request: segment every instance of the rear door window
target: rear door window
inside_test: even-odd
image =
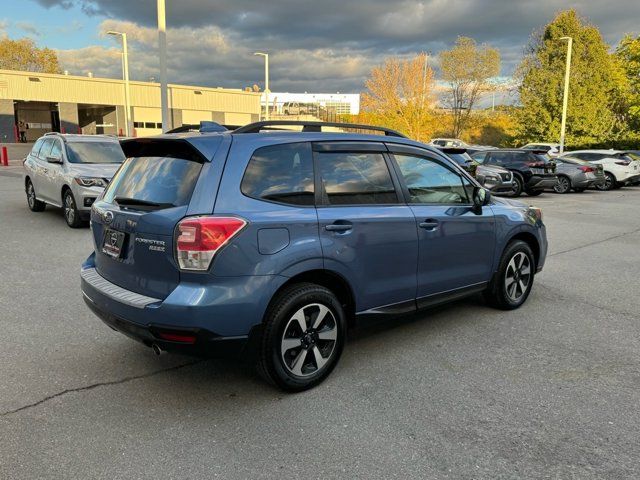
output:
[[[294,205],[314,205],[314,180],[311,147],[309,143],[295,143],[293,144],[274,145],[257,149],[252,156],[245,172],[241,185],[241,190],[244,195],[258,199]]]
[[[391,204],[398,203],[398,197],[386,162],[382,153],[338,152],[317,152],[317,165],[323,189],[323,203],[333,205]]]
[[[202,167],[202,163],[198,161],[171,157],[134,157],[126,160],[115,176],[105,192],[104,201],[117,204],[122,208],[145,210],[151,210],[188,205]]]

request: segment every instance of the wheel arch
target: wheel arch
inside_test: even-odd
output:
[[[519,240],[523,241],[529,245],[533,252],[536,266],[539,264],[540,256],[540,246],[538,240],[535,235],[529,232],[519,232],[511,237],[507,243],[506,242],[505,248],[510,243],[515,240]]]
[[[303,282],[313,283],[324,287],[331,291],[337,297],[344,309],[348,326],[351,327],[355,325],[355,299],[353,289],[347,280],[341,275],[333,271],[324,269],[312,269],[296,274],[283,283],[273,294],[266,311],[268,311],[274,299],[285,289],[297,283],[305,283]]]
[[[60,201],[61,199],[61,204],[64,204],[64,196],[67,191],[71,191],[73,195],[73,193],[71,188],[69,185],[65,183],[62,187],[61,190],[61,194]]]

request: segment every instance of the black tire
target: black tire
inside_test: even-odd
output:
[[[587,189],[583,187],[579,187],[581,188],[574,188],[573,191],[577,193],[582,193]]]
[[[617,183],[617,179],[616,178],[613,174],[609,172],[605,172],[605,180],[604,184],[596,185],[596,189],[600,190],[601,191],[608,191],[612,190],[616,187]]]
[[[522,193],[524,189],[524,182],[522,178],[518,175],[514,174],[513,178],[514,186],[512,197],[516,198],[520,196],[521,196]]]
[[[571,182],[569,178],[567,176],[563,175],[559,175],[558,178],[557,183],[554,187],[554,191],[559,194],[565,194],[570,192],[571,188]]]
[[[530,196],[538,196],[542,194],[543,192],[543,190],[536,190],[532,191],[526,191],[527,195]]]
[[[342,306],[334,294],[326,288],[312,283],[300,283],[287,288],[274,298],[266,314],[258,359],[258,371],[264,379],[285,391],[298,392],[312,388],[324,380],[331,372],[340,358],[346,339],[346,320]],[[307,330],[303,332],[302,325],[297,319],[302,317]],[[318,318],[322,312],[321,307],[328,309],[322,318]],[[324,363],[319,365],[317,358],[318,353]],[[319,324],[313,324],[319,320]]]
[[[84,223],[81,218],[73,195],[70,189],[66,189],[63,194],[63,212],[65,220],[68,226],[72,228],[77,228],[82,227]]]
[[[30,179],[27,179],[25,187],[29,209],[34,212],[40,212],[45,211],[46,203],[39,200],[37,200],[36,196],[35,189]]]
[[[524,303],[529,295],[533,284],[536,268],[534,255],[530,247],[526,242],[519,240],[514,240],[508,244],[503,253],[496,273],[484,293],[484,298],[488,305],[505,310],[510,310],[518,308]],[[523,258],[520,268],[518,270],[518,259]],[[516,280],[507,285],[508,277]],[[514,266],[519,273],[515,276]],[[528,274],[524,273],[528,265]],[[512,289],[513,283],[517,284]]]

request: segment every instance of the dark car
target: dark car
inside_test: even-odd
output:
[[[555,164],[545,152],[519,149],[496,149],[477,152],[472,155],[473,159],[484,165],[496,165],[508,169],[513,173],[515,186],[514,193],[515,198],[524,192],[531,196],[536,196],[540,194],[546,189],[553,189],[557,183],[557,177],[555,173]]]
[[[463,148],[445,147],[435,147],[439,149],[478,180],[478,182],[495,194],[512,195],[514,192],[514,187],[513,174],[507,169],[494,165],[483,165],[474,160],[468,153],[468,149]]]
[[[530,294],[535,274],[543,268],[548,247],[541,209],[492,196],[453,161],[434,148],[406,138],[392,130],[353,124],[272,121],[250,124],[233,131],[173,134],[122,141],[126,159],[101,197],[93,205],[91,214],[93,251],[81,267],[81,287],[85,303],[110,327],[159,351],[163,350],[210,356],[229,355],[257,361],[259,372],[269,381],[286,390],[299,391],[320,383],[335,368],[345,344],[348,325],[374,317],[397,316],[482,291],[489,305],[508,310],[520,307]],[[320,131],[324,127],[382,131],[385,135]],[[303,127],[302,131],[269,131],[287,124]]]

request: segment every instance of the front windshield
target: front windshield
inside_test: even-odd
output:
[[[125,159],[124,154],[118,142],[100,142],[93,141],[89,142],[67,142],[67,156],[70,163],[79,164],[121,164]]]

